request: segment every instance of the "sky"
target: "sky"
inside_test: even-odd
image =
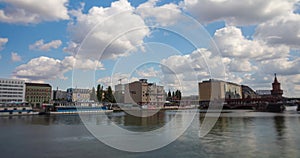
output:
[[[275,72],[284,92],[284,96],[291,97],[300,97],[300,0],[272,0],[268,1],[256,0],[138,0],[122,0],[116,1],[88,0],[84,1],[74,0],[0,0],[0,78],[15,78],[33,82],[50,83],[54,89],[58,88],[64,90],[71,87],[88,88],[101,84],[106,86],[129,82],[144,78],[164,86],[166,90],[181,89],[184,95],[198,95],[197,83],[212,78],[224,80],[250,86],[253,90],[271,89]]]

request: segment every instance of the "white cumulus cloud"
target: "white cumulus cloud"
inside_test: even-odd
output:
[[[29,48],[29,49],[34,50],[48,51],[52,49],[53,47],[53,49],[57,49],[62,44],[61,40],[54,40],[47,43],[44,43],[44,40],[42,39],[35,42],[35,43],[30,45]]]
[[[148,23],[153,24],[158,24],[163,26],[170,25],[174,24],[180,20],[181,16],[181,11],[178,5],[172,3],[161,5],[163,6],[158,6],[155,4],[159,1],[157,0],[150,0],[144,3],[143,3],[137,7],[136,12],[142,16]]]
[[[150,67],[150,68],[145,69],[147,70],[137,70],[135,71],[137,75],[141,78],[146,78],[159,77],[161,74],[161,72],[157,70],[154,69],[154,67]]]
[[[13,74],[15,78],[20,78],[32,81],[39,81],[55,79],[68,79],[63,75],[67,72],[73,69],[88,70],[103,70],[103,64],[98,61],[94,61],[85,59],[77,59],[71,56],[67,56],[62,60],[42,56],[37,58],[32,59],[27,63],[19,66],[14,70]]]
[[[1,22],[12,23],[21,23],[25,24],[32,23],[38,23],[44,21],[50,21],[65,20],[69,19],[68,11],[67,6],[68,0],[42,0],[44,1],[38,0],[1,0],[5,5],[5,9],[0,9],[0,20]]]
[[[4,45],[8,42],[8,38],[0,38],[0,51],[3,49]]]
[[[269,20],[279,16],[283,16],[293,12],[294,8],[294,4],[299,0],[272,0],[268,1],[256,0],[197,0],[183,0],[185,1],[181,4],[185,11],[189,12],[193,16],[198,20],[205,23],[209,22],[225,20],[227,24],[234,25],[249,25],[258,24]]]
[[[16,52],[12,52],[11,55],[11,60],[14,62],[18,62],[22,60],[21,56],[17,53]]]
[[[216,31],[213,38],[221,52],[224,57],[237,58],[242,58],[250,60],[251,59],[260,60],[264,60],[277,58],[286,57],[289,53],[290,50],[289,47],[281,45],[277,46],[269,46],[268,44],[261,40],[251,40],[247,39],[242,35],[242,31],[238,28],[233,26],[228,26],[223,28]]]
[[[137,46],[143,44],[143,39],[149,34],[149,30],[146,26],[143,19],[138,15],[134,13],[134,9],[131,5],[127,0],[119,0],[121,1],[112,2],[110,7],[98,7],[94,6],[86,13],[84,13],[80,10],[72,11],[72,15],[74,16],[74,20],[70,24],[68,29],[71,34],[71,40],[68,47],[63,50],[68,51],[74,51],[79,50],[77,56],[84,58],[92,58],[92,59],[101,57],[103,59],[114,59],[121,56],[127,56],[129,51],[135,50]],[[77,52],[75,52],[69,52],[73,54]]]
[[[114,85],[116,85],[120,83],[122,84],[126,84],[131,82],[138,81],[139,79],[130,75],[131,74],[123,73],[114,73],[113,75],[109,76],[102,77],[97,80],[97,82],[105,86],[112,86],[113,90],[114,89]]]
[[[255,39],[263,40],[272,45],[281,45],[283,44],[295,49],[300,49],[300,44],[299,46],[300,40],[300,15],[298,14],[289,14],[291,15],[279,17],[274,19],[258,25],[255,35],[254,34]]]

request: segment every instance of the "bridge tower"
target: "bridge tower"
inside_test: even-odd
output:
[[[275,76],[274,81],[272,84],[272,86],[271,95],[275,97],[282,97],[283,93],[283,89],[282,91],[281,88],[280,84],[277,79],[276,73],[273,75]]]

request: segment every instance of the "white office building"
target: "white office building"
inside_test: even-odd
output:
[[[21,80],[13,79],[0,79],[0,103],[18,102],[24,102],[25,100],[25,81]]]

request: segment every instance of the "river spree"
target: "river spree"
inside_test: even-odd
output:
[[[293,111],[279,114],[273,113],[265,113],[245,111],[233,111],[235,112],[222,113],[212,130],[204,137],[199,138],[199,129],[204,117],[203,113],[196,115],[191,125],[177,140],[162,148],[153,151],[133,153],[118,150],[106,145],[93,136],[85,126],[81,118],[77,115],[25,116],[0,117],[0,143],[1,157],[64,157],[80,158],[99,157],[223,157],[293,157],[299,157],[300,153],[300,138],[299,134],[300,128],[300,115]],[[174,115],[175,111],[162,111],[152,116],[145,118],[134,117],[123,112],[109,114],[109,119],[122,128],[132,131],[149,131],[157,129],[165,125]],[[99,120],[96,124],[108,124],[107,122]],[[99,115],[90,115],[91,119]],[[102,136],[109,135],[109,133],[103,133]]]

